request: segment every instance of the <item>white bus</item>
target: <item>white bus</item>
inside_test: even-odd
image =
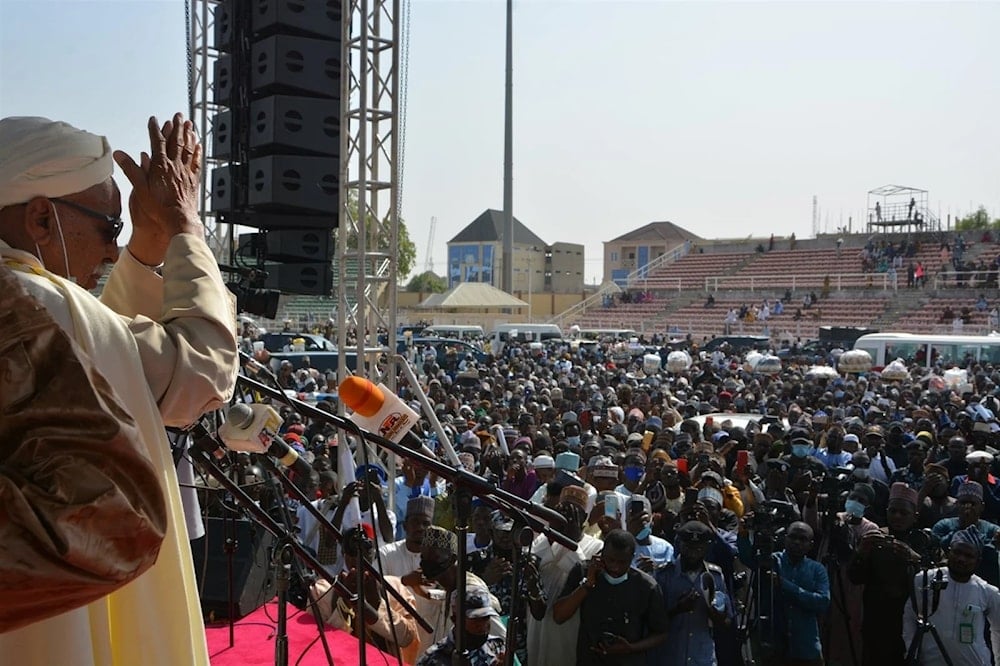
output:
[[[438,325],[432,325],[422,330],[420,336],[433,336],[454,339],[469,341],[481,341],[485,336],[484,330],[481,326],[475,325],[449,325],[442,324]]]
[[[562,339],[563,333],[559,326],[554,324],[547,324],[511,323],[511,324],[498,324],[492,334],[492,342],[491,351],[495,354],[500,354],[508,340],[513,339],[519,342],[540,342],[551,339]]]
[[[900,333],[874,333],[861,336],[854,342],[854,348],[864,350],[872,356],[873,368],[880,369],[897,358],[901,358],[908,363],[917,362],[927,369],[939,362],[944,368],[954,364],[963,365],[970,360],[1000,365],[1000,335],[978,336],[946,335],[931,335]]]

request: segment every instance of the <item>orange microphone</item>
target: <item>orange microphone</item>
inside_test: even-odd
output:
[[[349,418],[356,424],[393,442],[400,443],[403,438],[417,423],[419,415],[402,401],[389,389],[383,385],[376,385],[366,378],[351,376],[342,381],[338,389],[339,397],[353,412]]]

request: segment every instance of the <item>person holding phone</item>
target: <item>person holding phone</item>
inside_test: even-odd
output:
[[[668,618],[659,587],[651,576],[630,566],[636,550],[635,537],[623,530],[612,530],[606,537],[600,555],[585,563],[579,563],[571,570],[561,594],[553,609],[553,618],[557,624],[562,624],[579,612],[580,624],[577,640],[577,666],[646,666],[648,651],[664,642],[667,638]]]
[[[656,655],[656,666],[670,666],[691,664],[695,666],[715,666],[717,662],[714,633],[730,625],[735,617],[721,568],[704,560],[711,544],[716,538],[715,532],[702,521],[688,521],[677,530],[677,555],[665,566],[657,571],[655,577],[662,593],[669,620],[669,644],[673,649],[659,651]]]
[[[637,545],[635,555],[631,565],[651,575],[657,568],[665,565],[673,559],[674,551],[672,544],[668,541],[652,534],[652,512],[650,500],[643,495],[632,495],[627,502],[626,525],[629,532],[635,537]]]

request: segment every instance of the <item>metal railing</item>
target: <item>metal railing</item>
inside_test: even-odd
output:
[[[647,279],[650,273],[654,270],[662,266],[675,262],[690,253],[692,245],[690,239],[681,245],[675,247],[628,274],[625,278],[625,287],[630,289],[636,287],[636,282]]]
[[[603,304],[603,299],[605,295],[612,295],[621,293],[622,289],[612,281],[607,281],[601,285],[599,289],[592,295],[548,319],[545,323],[555,324],[561,326],[571,317],[586,310],[597,302]]]
[[[781,274],[748,276],[734,275],[711,276],[705,278],[705,291],[718,291],[722,289],[741,289],[753,292],[759,290],[771,291],[779,287],[787,287],[794,291],[799,288],[828,288],[834,291],[860,287],[878,289],[884,291],[896,291],[899,287],[899,276],[888,273],[841,273],[827,276],[813,275],[793,275]]]

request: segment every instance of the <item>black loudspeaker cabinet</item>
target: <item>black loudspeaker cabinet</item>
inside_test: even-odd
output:
[[[251,103],[249,125],[249,138],[252,154],[257,155],[278,153],[338,157],[340,148],[339,142],[340,132],[339,103],[335,100],[327,100],[314,98],[274,95]],[[212,134],[211,157],[218,159],[230,159],[233,155],[233,145],[234,137],[231,111],[227,110],[216,115],[212,120]]]
[[[339,160],[331,157],[313,157],[286,155],[275,155],[250,159],[248,178],[248,206],[260,210],[276,210],[326,213],[333,214],[338,213],[339,189]]]
[[[272,535],[255,523],[247,520],[226,521],[222,518],[209,517],[204,519],[206,532],[205,536],[192,542],[192,552],[202,609],[205,617],[228,618],[229,612],[228,604],[229,598],[227,563],[227,555],[225,551],[226,529],[235,534],[237,542],[233,557],[233,596],[235,619],[245,617],[275,596],[273,568],[270,564]]]
[[[333,98],[340,98],[341,55],[339,39],[335,41],[285,35],[278,35],[253,43],[250,65],[252,90],[256,99],[268,94],[284,93]],[[220,100],[219,94],[224,92],[224,88],[216,90],[216,101]]]
[[[268,264],[266,268],[268,275],[263,286],[268,289],[275,289],[284,293],[290,293],[306,295],[331,295],[332,289],[332,271],[330,263],[298,263],[294,264]]]
[[[269,230],[266,235],[265,252],[265,259],[269,261],[288,262],[326,262],[332,255],[331,247],[332,243],[332,232],[327,229],[284,229],[282,230]]]
[[[256,0],[253,4],[251,25],[255,38],[266,37],[278,32],[330,39],[340,40],[342,5],[343,0]],[[230,52],[233,30],[231,4],[232,0],[227,0],[216,5],[213,16],[214,40],[215,47],[222,52]]]

